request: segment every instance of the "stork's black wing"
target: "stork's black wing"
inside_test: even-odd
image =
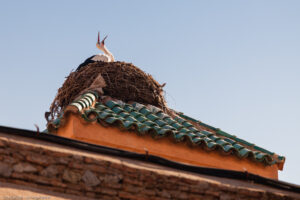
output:
[[[83,67],[91,63],[97,62],[92,59],[97,55],[94,55],[92,56],[88,58],[81,64],[77,67],[76,71],[78,71]]]

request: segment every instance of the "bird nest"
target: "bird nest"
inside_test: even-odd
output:
[[[96,63],[91,63],[69,74],[62,86],[58,91],[58,92],[50,107],[50,111],[45,114],[47,121],[52,121],[59,116],[64,109],[81,94],[85,91],[96,89],[101,96],[107,96],[127,102],[133,101],[145,104],[150,104],[166,110],[166,105],[163,93],[162,85],[153,79],[151,75],[147,74],[137,67],[132,64],[123,62],[94,62]]]

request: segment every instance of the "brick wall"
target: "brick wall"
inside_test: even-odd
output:
[[[173,171],[162,167],[125,159],[96,154],[36,140],[14,136],[9,136],[4,134],[0,134],[0,181],[13,183],[63,193],[74,194],[80,196],[110,200],[127,199],[155,199],[159,200],[174,199],[272,199],[296,199],[295,194],[282,193],[277,191],[251,188],[228,184],[223,184],[217,181],[212,181],[181,171]]]

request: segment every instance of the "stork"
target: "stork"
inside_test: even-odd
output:
[[[111,52],[107,49],[104,42],[107,37],[106,35],[103,40],[102,40],[100,44],[100,34],[98,31],[98,40],[96,44],[97,48],[104,52],[104,54],[100,54],[95,56],[96,57],[102,57],[98,59],[104,59],[102,60],[100,61],[109,62],[114,62],[114,57]]]
[[[107,49],[105,45],[105,41],[107,37],[106,35],[103,40],[100,43],[100,32],[98,32],[98,39],[96,45],[97,48],[101,50],[104,54],[100,54],[94,55],[85,60],[82,64],[80,64],[76,70],[77,71],[81,68],[90,63],[99,62],[97,61],[108,62],[115,62],[114,57],[111,52]]]

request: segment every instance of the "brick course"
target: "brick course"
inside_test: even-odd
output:
[[[251,199],[255,200],[260,199],[297,199],[296,194],[291,195],[278,192],[272,192],[261,189],[254,189],[226,184],[222,184],[215,181],[207,181],[203,179],[192,179],[182,175],[186,173],[182,171],[172,174],[166,174],[140,167],[136,164],[126,161],[103,159],[91,155],[87,152],[84,154],[78,153],[80,150],[73,149],[73,151],[59,151],[64,150],[64,146],[55,144],[56,148],[47,148],[53,144],[47,142],[47,145],[37,144],[37,140],[32,141],[26,137],[27,142],[23,142],[22,137],[7,138],[4,134],[0,134],[0,181],[6,182],[59,192],[71,194],[84,197],[97,198],[108,200],[134,199],[132,200],[155,199],[159,200],[176,199],[180,200],[189,199],[220,199],[224,200],[233,199]]]

